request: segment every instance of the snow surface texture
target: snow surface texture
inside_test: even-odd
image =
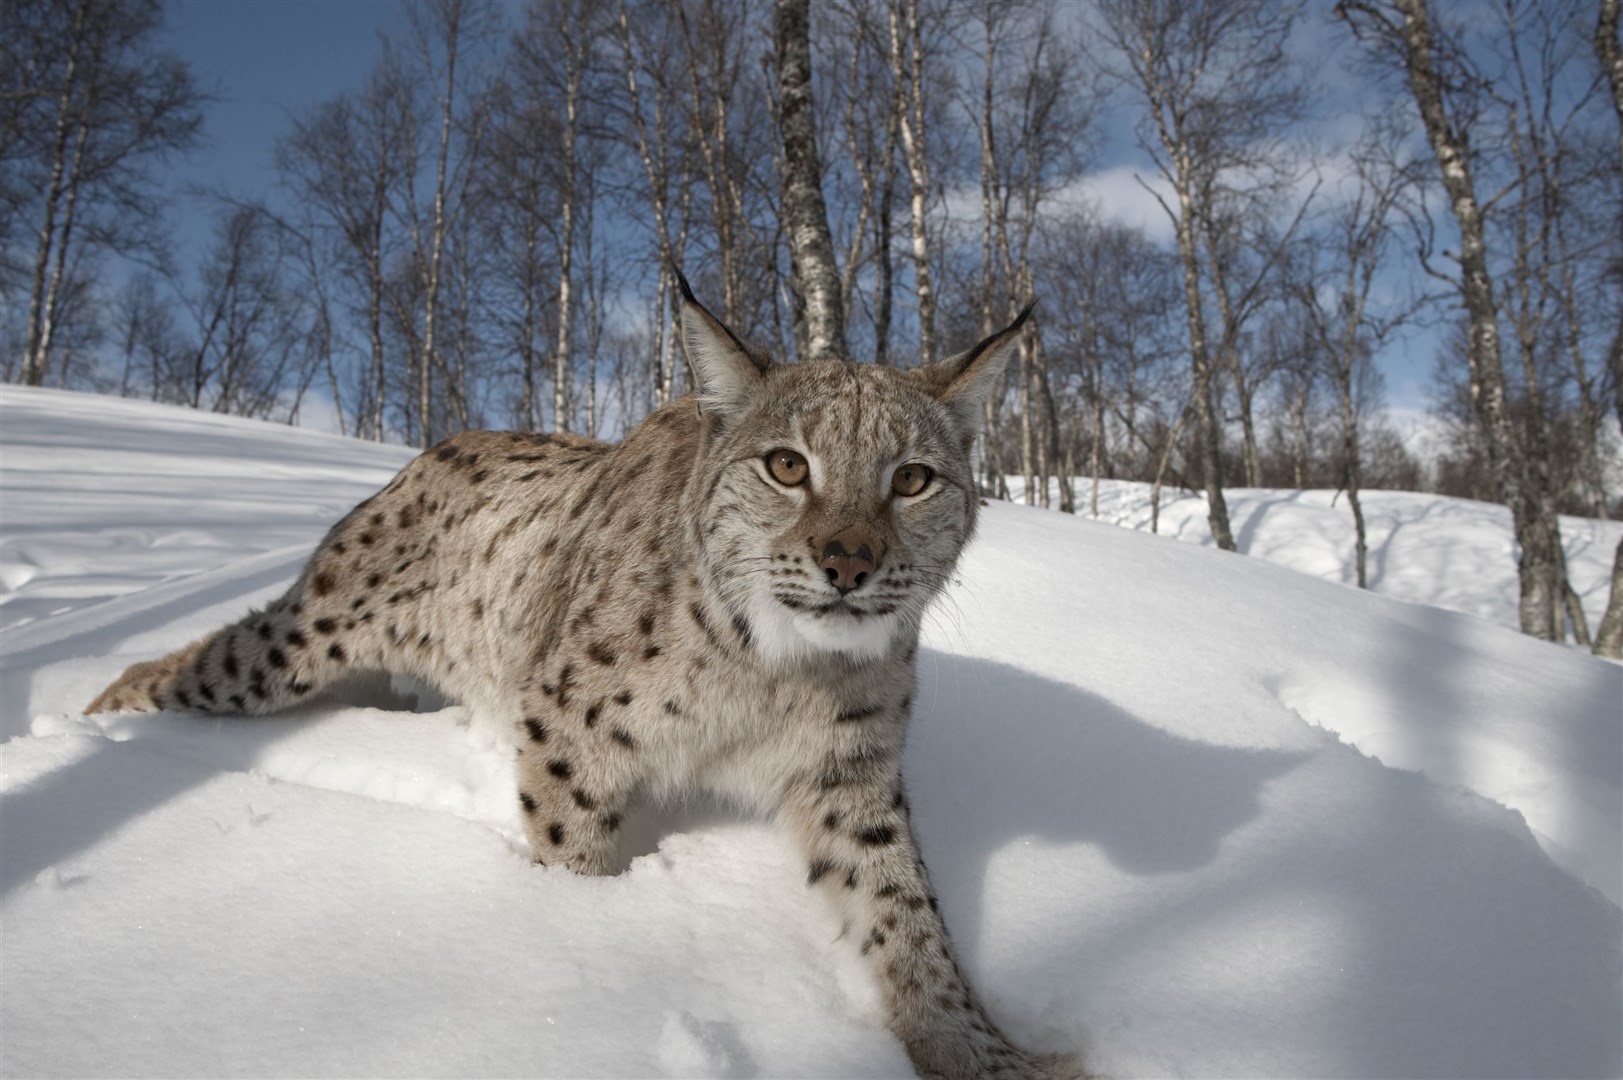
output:
[[[282,717],[240,721],[173,714],[84,718],[78,710],[127,663],[156,656],[280,593],[330,522],[389,478],[409,451],[148,404],[0,388],[0,795],[0,1072],[7,1076],[907,1076],[906,1057],[876,1016],[876,989],[778,830],[704,803],[645,813],[627,833],[623,875],[593,880],[527,864],[504,750],[479,739],[463,710],[405,686],[361,685]],[[1013,1036],[1040,1049],[1086,1047],[1090,1067],[1108,1076],[1616,1077],[1623,1069],[1623,669],[1460,615],[1343,588],[1269,564],[1051,513],[993,504],[959,577],[929,624],[908,772],[924,850],[969,973]],[[1457,504],[1435,498],[1431,519],[1447,521]]]

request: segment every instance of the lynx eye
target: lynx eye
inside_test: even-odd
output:
[[[802,455],[790,449],[780,448],[769,453],[764,459],[769,471],[775,480],[785,486],[798,486],[806,480],[809,470],[808,463]]]
[[[933,471],[927,466],[917,463],[910,463],[900,466],[893,474],[892,487],[895,494],[902,496],[913,496],[919,494],[929,483],[933,476]]]

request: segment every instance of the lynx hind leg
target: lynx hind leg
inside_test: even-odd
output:
[[[310,620],[299,601],[302,583],[268,607],[157,660],[134,664],[90,703],[85,712],[148,712],[168,709],[227,714],[262,714],[293,706],[347,673],[348,658],[342,647],[323,639],[313,624],[327,620]]]
[[[436,467],[436,455],[424,454],[406,466],[384,490],[361,503],[329,531],[291,590],[272,604],[160,660],[134,665],[92,702],[87,712],[176,709],[204,712],[262,714],[293,706],[357,668],[412,674],[432,672],[437,656],[430,634],[423,633],[421,597],[439,586],[433,575],[435,536],[425,517],[442,506],[420,483],[415,504],[400,492],[408,480],[421,480]],[[376,618],[385,607],[390,617]]]

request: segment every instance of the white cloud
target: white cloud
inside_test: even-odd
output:
[[[1155,243],[1172,243],[1175,234],[1172,222],[1151,191],[1172,203],[1174,199],[1171,185],[1154,170],[1125,165],[1118,165],[1087,173],[1068,181],[1053,191],[1045,201],[1043,215],[1048,216],[1063,215],[1086,210],[1103,223],[1124,225],[1140,229]],[[946,190],[942,207],[950,232],[974,226],[978,229],[982,211],[980,187],[965,186]]]
[[[1170,243],[1174,237],[1173,223],[1156,196],[1172,205],[1174,196],[1170,183],[1156,171],[1127,165],[1118,165],[1086,174],[1062,187],[1054,196],[1054,204],[1071,209],[1089,208],[1101,222],[1138,228],[1156,243]]]

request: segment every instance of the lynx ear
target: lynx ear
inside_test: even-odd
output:
[[[1033,301],[1025,306],[1011,324],[985,338],[969,350],[915,370],[914,374],[924,385],[927,391],[950,410],[961,432],[971,438],[981,429],[983,410],[1012,354],[1020,333],[1035,305]]]
[[[685,354],[695,379],[701,412],[724,417],[735,415],[744,409],[764,382],[764,375],[771,365],[770,357],[746,344],[696,300],[684,276],[673,268],[681,291],[680,327]]]

